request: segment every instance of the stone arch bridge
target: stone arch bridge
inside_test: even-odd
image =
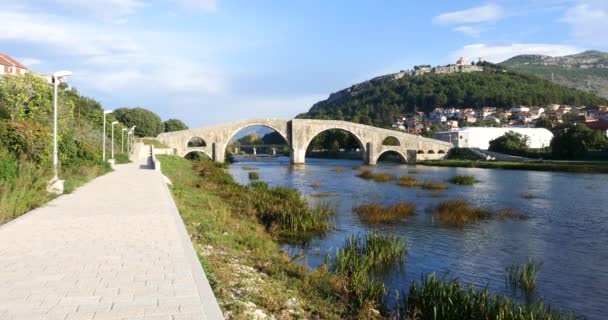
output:
[[[164,144],[174,149],[177,155],[184,156],[191,152],[203,152],[216,162],[223,162],[225,158],[226,148],[233,136],[243,129],[252,126],[263,126],[274,130],[280,134],[285,140],[290,149],[292,164],[304,164],[306,151],[312,140],[319,134],[327,130],[340,129],[351,133],[359,142],[363,156],[363,161],[367,164],[374,165],[383,153],[393,151],[400,155],[402,159],[408,163],[414,163],[418,160],[437,159],[443,158],[453,146],[451,143],[396,131],[346,121],[328,120],[294,119],[290,120],[274,119],[249,119],[232,123],[160,134],[157,139]],[[392,145],[386,145],[382,143],[389,137],[394,137]],[[200,143],[192,147],[192,141],[196,140]]]

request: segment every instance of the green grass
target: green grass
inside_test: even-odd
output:
[[[515,264],[510,266],[506,268],[507,277],[507,281],[510,285],[513,290],[520,289],[527,295],[533,293],[536,288],[536,282],[538,273],[542,265],[543,264],[533,259],[529,259],[527,262],[522,265]]]
[[[478,289],[472,286],[463,284],[457,280],[449,280],[441,279],[432,274],[423,277],[420,282],[413,281],[408,292],[402,292],[399,304],[397,319],[438,320],[486,319],[509,320],[551,320],[574,319],[573,314],[567,314],[557,311],[553,307],[538,303],[525,307],[506,297],[490,293],[488,289]]]
[[[314,271],[296,263],[282,251],[279,241],[281,230],[285,228],[283,218],[288,219],[291,214],[311,216],[313,220],[324,220],[319,215],[328,216],[329,212],[319,213],[328,208],[310,208],[296,191],[288,191],[284,188],[272,190],[264,182],[255,182],[248,186],[240,186],[218,165],[210,162],[194,163],[176,156],[159,156],[159,160],[163,163],[162,172],[174,183],[170,188],[177,206],[200,258],[222,310],[232,312],[235,319],[248,319],[254,317],[243,308],[243,303],[255,303],[256,307],[277,318],[284,314],[286,300],[296,298],[300,307],[289,317],[304,319],[380,319],[379,315],[372,311],[375,304],[366,300],[359,304],[357,295],[350,290],[351,279],[342,274],[330,273],[324,265]],[[330,226],[326,223],[321,223],[322,229]],[[290,226],[298,227],[297,223]]]
[[[362,221],[370,223],[379,223],[395,221],[413,215],[415,212],[416,208],[415,204],[406,202],[401,202],[388,206],[384,206],[379,203],[373,203],[361,205],[354,208],[353,211],[359,216]]]
[[[453,184],[462,185],[472,185],[478,182],[474,176],[466,175],[456,175],[449,179],[448,181]]]
[[[118,153],[120,154],[115,154],[115,164],[126,164],[131,162],[129,159],[127,154],[126,154]]]
[[[146,145],[152,145],[155,147],[153,148],[164,149],[168,148],[170,147],[153,138],[142,138],[141,141]]]
[[[490,217],[490,213],[488,210],[471,206],[466,200],[446,200],[439,203],[436,207],[431,210],[434,218],[443,224],[460,226],[466,224],[488,219]]]
[[[424,160],[422,161],[418,161],[417,164],[431,166],[461,167],[480,168],[494,169],[515,170],[551,171],[558,171],[578,173],[608,173],[608,162],[566,162],[544,161],[513,162],[499,161],[485,161],[463,160]]]
[[[259,180],[260,176],[258,172],[249,172],[248,174],[248,178],[251,180]]]

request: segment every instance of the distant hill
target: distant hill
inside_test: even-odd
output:
[[[547,80],[570,87],[593,93],[604,98],[608,98],[608,53],[599,51],[587,51],[577,54],[559,57],[555,57],[540,55],[522,55],[516,56],[505,61],[499,64],[513,70],[527,73],[539,76]]]
[[[438,106],[481,108],[487,106],[509,108],[515,105],[543,105],[552,103],[565,104],[588,105],[607,103],[606,99],[601,98],[589,93],[556,84],[536,76],[508,70],[506,68],[488,63],[483,63],[483,72],[413,75],[400,73],[399,77],[389,76],[378,77],[332,94],[327,99],[317,103],[307,112],[299,115],[298,118],[338,119],[373,125],[385,126],[393,121],[395,117],[418,111],[429,112]]]

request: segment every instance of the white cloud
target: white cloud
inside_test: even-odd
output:
[[[574,41],[583,45],[596,47],[608,45],[608,16],[608,2],[604,1],[579,1],[576,5],[567,9],[564,18],[561,20],[571,26],[571,35]]]
[[[454,31],[460,32],[466,35],[474,37],[478,37],[481,31],[479,27],[471,26],[458,26],[451,29]]]
[[[171,0],[173,1],[179,5],[184,7],[186,8],[204,11],[207,12],[216,12],[217,10],[217,1],[215,0]]]
[[[43,62],[40,60],[35,58],[21,57],[19,58],[16,59],[16,60],[27,67],[30,68],[36,65],[39,65]]]
[[[502,7],[496,4],[488,4],[481,6],[458,11],[445,13],[435,16],[432,21],[437,24],[457,24],[478,23],[496,21],[503,17],[505,13]]]
[[[119,19],[122,17],[133,14],[137,9],[143,7],[145,3],[135,0],[88,0],[84,1],[80,0],[46,0],[52,3],[56,3],[61,6],[70,11],[76,12],[98,17],[108,21],[119,23],[126,23],[126,19]]]
[[[471,59],[475,59],[481,57],[485,60],[496,63],[501,62],[517,55],[526,54],[556,56],[560,56],[574,54],[584,50],[573,46],[556,44],[529,44],[513,43],[515,44],[491,46],[484,44],[478,44],[468,45],[454,52],[450,55],[449,59],[454,61],[459,57],[466,57]]]
[[[97,29],[90,26],[66,21],[53,16],[20,12],[0,11],[0,40],[21,42],[44,46],[64,55],[103,55],[132,52],[138,48],[132,39],[122,34]]]

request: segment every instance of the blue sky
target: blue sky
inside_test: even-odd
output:
[[[122,107],[144,107],[153,110],[164,119],[176,117],[193,127],[257,117],[289,118],[307,110],[316,102],[325,98],[331,93],[373,77],[406,69],[418,64],[448,64],[462,56],[499,62],[513,55],[528,53],[563,55],[590,49],[608,50],[608,1],[600,0],[407,1],[403,0],[366,1],[318,0],[301,1],[239,0],[0,0],[0,52],[10,54],[38,73],[67,69],[75,73],[69,82],[84,94],[99,99],[107,109]]]

